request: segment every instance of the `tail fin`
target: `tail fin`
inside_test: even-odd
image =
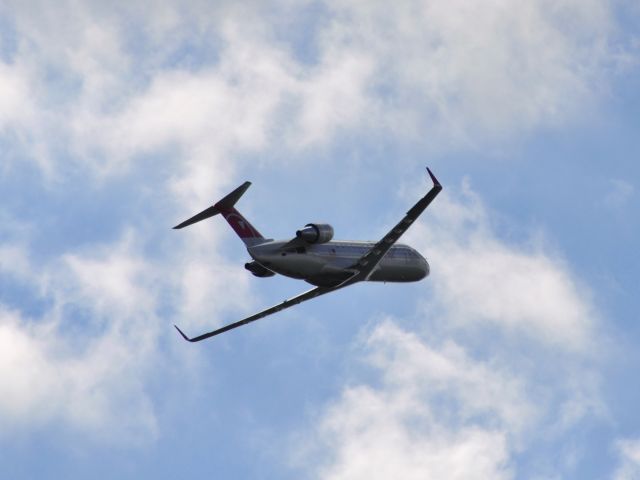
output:
[[[215,204],[183,222],[172,228],[180,229],[211,217],[218,214],[222,214],[225,219],[247,246],[251,246],[263,242],[264,238],[234,207],[235,204],[246,191],[252,183],[247,181]]]

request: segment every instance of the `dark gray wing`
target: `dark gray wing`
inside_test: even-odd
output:
[[[440,192],[443,188],[429,168],[427,168],[428,173],[433,183],[433,186],[428,193],[415,204],[406,214],[404,218],[364,255],[351,268],[359,272],[344,283],[350,284],[360,281],[367,280],[387,252],[397,241],[400,237],[424,211]]]
[[[176,326],[175,327],[185,340],[192,342],[198,342],[233,329],[247,324],[283,310],[303,302],[338,289],[345,285],[341,284],[334,287],[317,287],[285,301],[279,304],[257,313],[240,321],[227,325],[218,329],[193,338],[188,337]]]

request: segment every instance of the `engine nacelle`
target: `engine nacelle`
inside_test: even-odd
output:
[[[334,231],[332,226],[328,224],[317,224],[309,223],[303,229],[296,231],[296,237],[303,240],[308,243],[313,244],[327,243],[327,242],[331,241],[334,235]]]
[[[245,269],[249,270],[254,276],[262,278],[275,276],[275,273],[269,270],[257,262],[253,261],[245,264]]]

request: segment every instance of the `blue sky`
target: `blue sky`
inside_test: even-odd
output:
[[[0,469],[7,478],[311,478],[334,479],[395,478],[470,479],[640,478],[640,391],[637,381],[639,235],[640,67],[640,9],[634,1],[566,0],[407,2],[289,2],[255,2],[4,2],[0,7],[0,441]],[[308,221],[329,221],[341,239],[378,239],[429,186],[423,167],[430,165],[446,189],[404,239],[430,259],[431,277],[412,285],[360,285],[318,299],[199,345],[185,344],[171,327],[176,322],[192,335],[235,320],[306,289],[305,285],[286,278],[256,279],[243,269],[248,254],[223,221],[214,219],[178,232],[169,229],[248,179],[254,184],[237,206],[266,237],[287,238]]]

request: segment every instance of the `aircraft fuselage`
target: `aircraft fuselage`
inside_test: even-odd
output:
[[[323,286],[337,285],[352,275],[354,266],[362,256],[375,246],[375,242],[349,241],[332,241],[320,244],[312,244],[290,248],[285,248],[288,241],[267,241],[267,242],[246,248],[253,259],[268,270],[291,278],[302,279],[314,285]],[[393,245],[368,278],[367,281],[396,282],[412,282],[421,280],[429,274],[429,266],[425,258],[412,248],[402,244]]]

